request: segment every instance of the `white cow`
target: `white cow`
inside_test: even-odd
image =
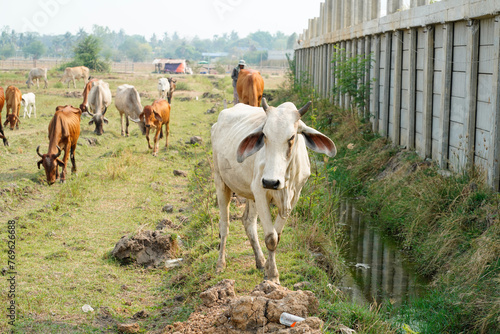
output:
[[[73,82],[75,90],[76,88],[76,84],[75,80],[79,79],[83,79],[84,80],[84,84],[85,86],[88,81],[89,75],[89,70],[87,67],[83,66],[80,66],[76,67],[67,67],[64,72],[63,77],[59,80],[65,83],[67,83],[67,87],[69,88],[69,84],[72,80]]]
[[[97,80],[94,84],[89,93],[88,100],[90,110],[84,113],[85,115],[89,114],[93,119],[87,124],[91,125],[95,123],[95,130],[94,132],[98,135],[102,135],[104,131],[103,130],[103,123],[108,124],[108,120],[104,116],[106,112],[112,101],[112,96],[111,92],[109,88],[109,84],[101,80]]]
[[[29,118],[31,117],[31,112],[34,111],[34,116],[36,119],[36,108],[35,101],[36,103],[35,94],[30,92],[22,95],[21,105],[24,107],[24,113],[23,118],[25,118],[27,113]]]
[[[121,117],[121,136],[129,136],[128,128],[129,126],[129,118],[135,121],[139,119],[139,115],[142,113],[143,109],[141,102],[140,96],[134,86],[125,84],[118,87],[117,92],[115,98],[115,105],[119,112]],[[143,135],[147,134],[146,133],[145,123],[142,121],[137,121]],[[124,117],[126,122],[126,126],[124,130]]]
[[[168,79],[166,78],[160,78],[158,81],[158,86],[159,98],[162,99],[166,99],[168,92],[169,94],[170,88],[170,84]]]
[[[275,254],[287,217],[297,202],[302,188],[310,174],[310,164],[306,147],[332,157],[336,154],[335,144],[327,137],[316,130],[305,125],[301,118],[310,106],[310,102],[299,110],[290,102],[285,103],[276,108],[269,107],[263,98],[262,108],[239,104],[220,113],[217,122],[213,126],[211,132],[214,166],[214,177],[220,214],[219,228],[220,242],[220,250],[217,266],[218,273],[225,268],[225,250],[229,227],[229,205],[232,192],[248,199],[243,217],[243,223],[254,252],[257,268],[261,269],[265,268],[265,277],[279,284],[279,275],[276,264]],[[259,243],[257,232],[257,216],[259,216],[264,230],[265,242],[269,255],[266,263]],[[274,225],[270,209],[271,202],[277,206],[278,212]]]
[[[47,68],[35,68],[31,69],[28,76],[28,80],[26,82],[28,89],[29,89],[31,85],[34,85],[34,80],[36,80],[36,83],[39,90],[39,79],[44,79],[44,88],[45,90],[48,86],[47,73]]]

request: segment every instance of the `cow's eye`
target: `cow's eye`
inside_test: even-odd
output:
[[[295,139],[295,135],[294,135],[287,141],[291,142]]]

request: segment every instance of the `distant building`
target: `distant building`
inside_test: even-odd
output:
[[[184,59],[154,59],[153,63],[151,64],[155,65],[155,72],[158,73],[172,73],[183,74],[189,71],[189,69],[187,65],[187,61]]]

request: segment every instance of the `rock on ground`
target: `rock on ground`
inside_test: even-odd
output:
[[[204,333],[211,334],[226,333],[230,334],[245,333],[265,333],[288,334],[303,333],[320,334],[323,326],[323,321],[316,317],[309,317],[309,315],[317,312],[319,303],[313,293],[309,291],[291,291],[270,281],[265,281],[260,284],[247,296],[237,297],[234,291],[234,280],[225,279],[213,287],[200,294],[203,303],[189,318],[186,322],[178,322],[166,327],[163,333],[185,334]],[[297,323],[295,327],[291,328],[279,323],[280,314],[286,312],[305,318],[304,321]]]
[[[176,240],[172,240],[170,235],[164,234],[159,231],[142,231],[134,236],[123,236],[117,243],[111,254],[123,263],[129,264],[134,262],[145,267],[159,267],[168,259],[172,258],[173,254],[177,252],[178,248]]]

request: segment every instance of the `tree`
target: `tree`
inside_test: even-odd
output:
[[[96,36],[90,35],[81,40],[74,49],[75,57],[75,62],[79,63],[84,66],[88,67],[90,69],[98,71],[109,71],[110,67],[108,63],[100,59],[99,54],[101,50],[101,41]]]
[[[35,40],[25,47],[24,46],[23,51],[27,56],[31,56],[34,61],[34,65],[36,68],[36,60],[40,58],[46,51],[47,50],[45,46],[41,41],[37,40]]]

